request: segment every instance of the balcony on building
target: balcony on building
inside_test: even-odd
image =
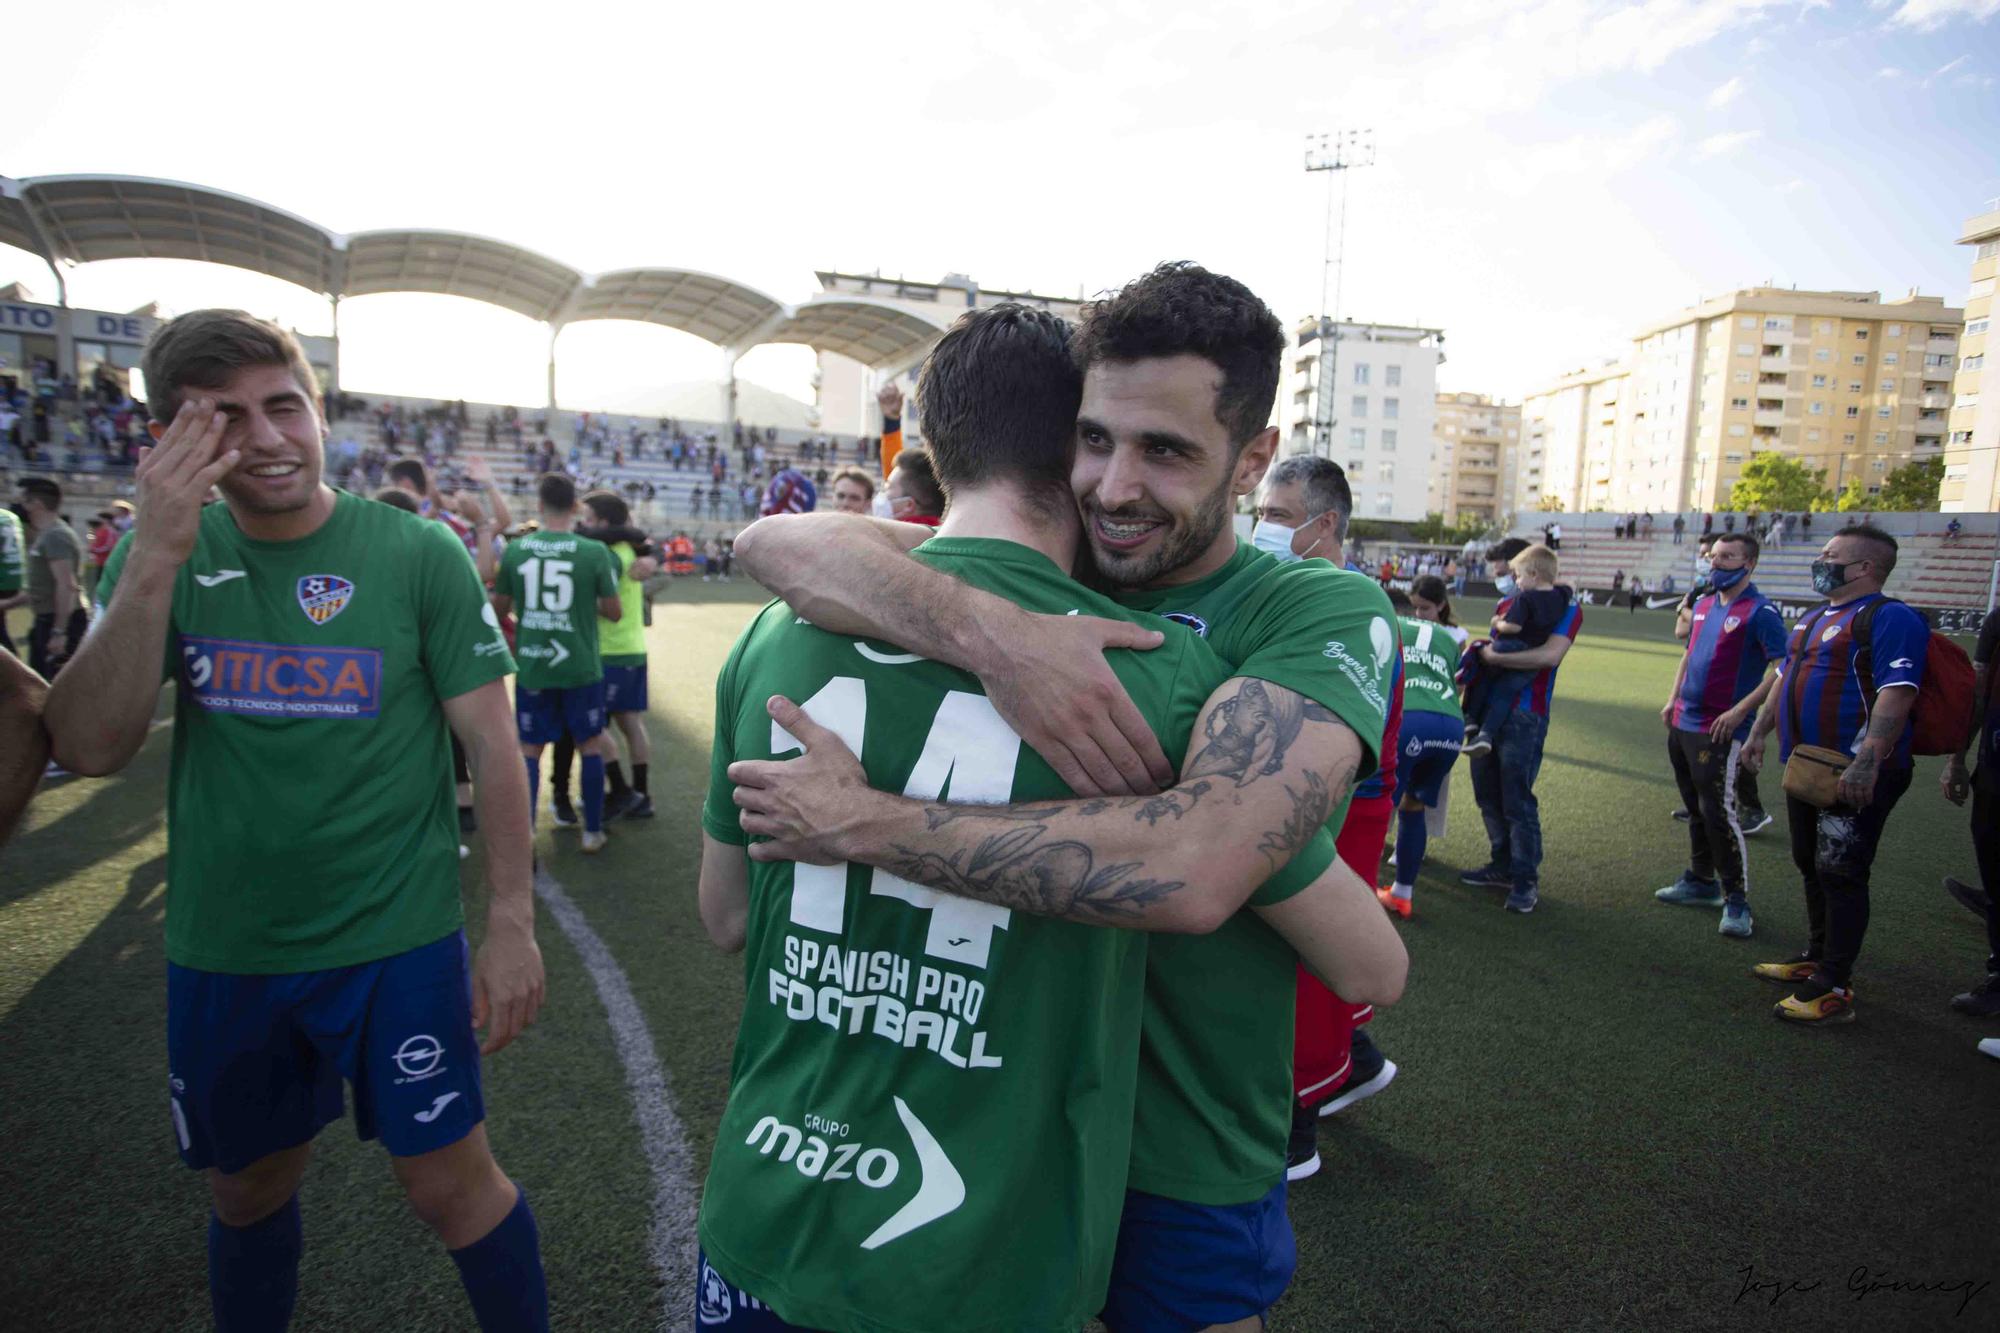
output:
[[[1775,354],[1768,353],[1762,357],[1759,362],[1760,373],[1772,373],[1783,374],[1790,371],[1792,364],[1790,357],[1781,351]]]
[[[1784,425],[1787,419],[1781,405],[1768,407],[1760,403],[1752,418],[1753,426],[1761,430],[1768,428],[1774,430]]]

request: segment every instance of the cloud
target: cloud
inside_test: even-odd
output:
[[[2000,0],[1899,0],[1872,0],[1877,9],[1896,3],[1897,7],[1889,20],[1890,24],[1926,32],[1934,30],[1956,19],[1963,18],[1982,23],[2000,13]]]
[[[1893,80],[1900,79],[1903,75],[1903,71],[1895,67],[1883,67],[1876,72],[1874,78],[1878,80]]]
[[[1740,96],[1744,87],[1744,78],[1739,75],[1732,78],[1717,87],[1708,95],[1707,104],[1711,109],[1719,109],[1727,106]]]
[[[1729,154],[1746,144],[1762,136],[1759,130],[1743,130],[1719,133],[1703,139],[1696,145],[1695,154],[1697,159],[1704,160]]]
[[[1969,54],[1962,54],[1934,70],[1920,82],[1919,88],[1928,88],[1940,80],[1966,66],[1970,59]],[[1972,76],[1961,76],[1961,82]]]
[[[1556,179],[1568,177],[1599,177],[1625,171],[1666,151],[1679,137],[1679,127],[1673,116],[1658,115],[1620,132],[1582,134],[1566,139],[1532,145],[1521,151],[1497,157],[1488,164],[1488,177],[1497,189],[1522,196]]]
[[[1806,187],[1806,182],[1799,178],[1793,178],[1786,181],[1777,187],[1781,194],[1792,194]]]

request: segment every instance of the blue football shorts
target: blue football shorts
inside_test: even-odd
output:
[[[642,663],[636,666],[605,666],[606,708],[609,713],[644,712],[648,707],[648,667]]]
[[[767,1306],[731,1283],[712,1267],[705,1252],[700,1251],[698,1261],[698,1279],[695,1327],[697,1331],[721,1328],[731,1333],[811,1333],[781,1319]]]
[[[607,715],[605,682],[601,679],[588,685],[539,689],[516,688],[516,709],[519,738],[523,744],[543,745],[555,742],[566,735],[575,742],[587,741],[605,730]]]
[[[369,963],[311,972],[259,975],[209,972],[168,964],[168,1048],[171,1116],[178,1149],[188,1167],[234,1173],[275,1152],[308,1142],[343,1114],[343,1080],[352,1086],[358,1138],[379,1139],[394,1156],[417,1156],[459,1142],[485,1119],[478,1048],[473,1026],[468,946],[462,930],[429,944]]]
[[[1414,795],[1427,807],[1436,808],[1442,786],[1456,761],[1463,743],[1464,725],[1450,715],[1428,710],[1405,710],[1398,739],[1395,800],[1399,806],[1406,795]]]
[[[1282,1178],[1264,1197],[1241,1205],[1199,1205],[1128,1189],[1126,1193],[1105,1309],[1100,1317],[1112,1333],[1183,1333],[1264,1314],[1283,1294],[1296,1268],[1296,1245],[1286,1209],[1286,1183]]]

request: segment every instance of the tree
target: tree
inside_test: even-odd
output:
[[[1837,496],[1833,497],[1831,507],[1835,512],[1848,513],[1860,511],[1869,506],[1869,498],[1861,479],[1857,477],[1850,480]]]
[[[1765,451],[1754,454],[1744,466],[1730,493],[1728,509],[1739,511],[1785,512],[1811,509],[1824,493],[1825,473],[1775,451]]]
[[[1939,456],[1898,467],[1888,473],[1875,500],[1877,509],[1893,512],[1937,511],[1939,502],[1939,494],[1944,472],[1944,460]]]
[[[1562,500],[1551,494],[1544,494],[1537,498],[1535,507],[1538,512],[1564,512],[1567,507]]]

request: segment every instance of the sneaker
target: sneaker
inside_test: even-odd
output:
[[[580,845],[583,853],[588,854],[595,854],[599,852],[606,846],[608,839],[607,835],[602,831],[593,832],[586,830],[582,833]]]
[[[1689,810],[1685,808],[1674,810],[1672,817],[1676,820],[1683,823],[1689,823],[1691,820],[1691,814]]]
[[[43,775],[44,780],[50,780],[70,776],[69,771],[65,769],[56,761],[50,760],[45,769]]]
[[[1511,873],[1494,865],[1490,864],[1479,868],[1462,872],[1459,877],[1461,884],[1477,887],[1511,887],[1512,883]]]
[[[459,843],[459,859],[462,861],[469,858],[470,854],[469,846],[463,843]]]
[[[1725,903],[1718,933],[1725,936],[1740,938],[1750,938],[1753,931],[1753,919],[1744,899],[1738,899]]]
[[[1762,963],[1752,966],[1752,974],[1764,979],[1791,984],[1802,983],[1811,979],[1817,969],[1817,962],[1802,953],[1782,962]]]
[[[1746,836],[1754,836],[1770,826],[1775,822],[1774,816],[1765,810],[1747,811],[1739,810],[1739,820],[1742,834]]]
[[[1954,997],[1950,1002],[1950,1007],[1956,1012],[1979,1018],[1988,1018],[2000,1016],[2000,974],[1990,974],[1982,986]]]
[[[1538,904],[1538,890],[1533,887],[1525,889],[1515,889],[1510,892],[1504,904],[1504,910],[1525,914],[1531,913]]]
[[[1816,979],[1808,982],[1796,992],[1774,1006],[1774,1014],[1781,1019],[1802,1024],[1827,1026],[1851,1023],[1855,1017],[1852,988],[1846,995],[1838,994],[1829,983]]]
[[[636,798],[636,793],[627,787],[623,792],[606,796],[603,813],[603,821],[608,822],[622,816],[629,810]]]
[[[1391,887],[1383,886],[1376,889],[1376,896],[1389,913],[1406,921],[1411,919],[1413,912],[1413,899],[1396,896]]]
[[[1323,1117],[1332,1115],[1374,1095],[1388,1086],[1398,1074],[1398,1065],[1376,1052],[1380,1063],[1379,1068],[1371,1070],[1357,1060],[1348,1077],[1330,1098],[1318,1108],[1318,1115]]]
[[[1988,1038],[1980,1041],[1977,1046],[1977,1050],[1981,1053],[2000,1060],[2000,1038]]]
[[[1464,743],[1460,752],[1465,757],[1477,757],[1491,753],[1494,747],[1491,734],[1481,731],[1470,740]]]
[[[1395,850],[1391,849],[1386,860],[1386,865],[1392,868],[1397,865],[1397,854]]]
[[[1663,903],[1707,907],[1721,907],[1725,905],[1725,894],[1718,884],[1694,879],[1684,872],[1673,885],[1655,890],[1655,899]]]
[[[1958,902],[1983,920],[1990,916],[1992,909],[1991,897],[1981,889],[1968,885],[1953,877],[1947,876],[1942,879],[1945,891]]]
[[[473,834],[477,831],[477,821],[474,808],[470,806],[458,806],[459,829],[462,836]]]
[[[655,817],[655,809],[649,795],[634,791],[631,803],[621,812],[621,818],[628,820]]]
[[[1316,1174],[1322,1165],[1317,1148],[1317,1117],[1312,1110],[1295,1104],[1290,1139],[1288,1144],[1286,1174],[1287,1181],[1293,1184]]]
[[[552,819],[555,826],[561,828],[575,828],[579,822],[576,812],[567,794],[558,793],[552,800]]]

